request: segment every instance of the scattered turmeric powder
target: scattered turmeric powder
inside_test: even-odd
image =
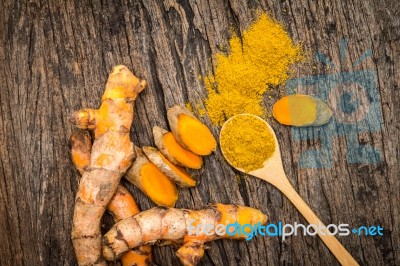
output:
[[[287,80],[289,67],[302,58],[300,46],[295,45],[282,26],[264,13],[262,13],[258,19],[248,30],[244,31],[242,38],[235,36],[230,41],[230,53],[227,55],[223,53],[217,53],[216,58],[217,63],[214,73],[204,77],[205,85],[208,91],[208,97],[205,102],[208,116],[215,125],[222,125],[223,122],[234,115],[242,113],[250,113],[259,116],[265,115],[265,107],[262,106],[263,95],[269,87],[280,85]]]
[[[249,172],[263,167],[263,163],[273,154],[276,148],[276,143],[273,135],[266,124],[261,119],[249,114],[243,114],[241,115],[237,115],[228,120],[223,127],[220,134],[220,141],[221,149],[226,159],[235,167],[242,169],[246,172]]]

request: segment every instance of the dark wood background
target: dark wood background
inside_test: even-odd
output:
[[[0,0],[0,253],[0,265],[75,265],[75,260],[70,238],[72,213],[79,177],[70,160],[67,139],[74,129],[67,121],[68,115],[83,107],[98,107],[108,73],[114,65],[125,64],[141,78],[147,79],[149,87],[137,100],[135,120],[131,135],[136,145],[153,145],[151,129],[154,125],[167,126],[166,108],[178,103],[201,103],[207,93],[198,76],[213,70],[212,55],[227,45],[232,33],[241,33],[257,15],[257,10],[262,10],[281,21],[296,42],[301,42],[310,57],[308,62],[296,68],[294,76],[325,73],[327,68],[315,61],[313,56],[318,49],[330,57],[342,69],[353,69],[350,62],[340,63],[338,41],[343,38],[349,40],[349,58],[357,58],[370,47],[374,56],[361,64],[360,69],[373,69],[377,74],[383,120],[382,131],[375,133],[363,133],[357,139],[379,148],[384,160],[378,164],[348,164],[344,158],[346,143],[346,137],[335,138],[333,143],[334,165],[332,169],[300,169],[298,165],[299,152],[318,146],[318,141],[294,142],[289,128],[279,125],[272,119],[268,120],[276,130],[281,145],[284,164],[289,180],[325,223],[347,223],[354,226],[379,224],[385,228],[383,237],[360,237],[353,235],[339,238],[359,263],[373,265],[400,265],[400,225],[399,146],[400,14],[399,1],[359,0],[333,0],[313,1],[307,0],[223,1],[201,0],[180,1],[168,0],[147,1],[143,0],[101,1],[14,1]],[[202,181],[198,188],[181,190],[177,207],[198,208],[210,202],[237,203],[259,208],[270,216],[270,222],[305,222],[293,206],[272,186],[252,177],[244,177],[231,169],[218,151],[205,159],[205,168],[198,173]],[[282,241],[276,237],[259,237],[247,243],[243,241],[216,241],[210,244],[202,263],[204,265],[336,265],[337,261],[318,238],[298,236]],[[153,260],[160,265],[178,265],[172,247],[155,247]],[[154,206],[142,193],[132,186],[128,185],[143,210]],[[265,102],[269,108],[281,92],[270,92]],[[220,129],[213,127],[216,137]],[[203,120],[210,125],[206,116]]]

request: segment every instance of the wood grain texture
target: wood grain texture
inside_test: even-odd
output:
[[[70,237],[74,200],[79,178],[69,158],[67,140],[74,130],[67,120],[69,114],[83,107],[98,108],[109,70],[116,64],[125,64],[141,78],[147,79],[149,87],[137,100],[134,123],[131,134],[132,140],[138,145],[154,145],[151,128],[155,125],[167,127],[166,108],[178,103],[201,103],[207,95],[199,76],[214,70],[213,54],[226,47],[231,36],[247,28],[260,10],[267,12],[282,23],[296,42],[301,42],[310,56],[309,62],[295,68],[294,76],[323,74],[329,71],[325,66],[316,62],[313,56],[318,49],[328,55],[341,70],[355,70],[352,64],[365,50],[372,49],[373,56],[359,65],[357,69],[373,69],[377,74],[383,121],[381,131],[357,135],[359,141],[373,145],[381,150],[383,161],[378,164],[348,164],[345,159],[346,137],[334,138],[332,147],[334,162],[332,169],[300,169],[298,163],[300,152],[319,146],[318,140],[294,142],[290,130],[269,119],[279,139],[285,170],[290,181],[302,197],[325,223],[347,223],[351,225],[381,225],[385,228],[383,237],[360,237],[353,235],[338,238],[359,263],[373,265],[400,265],[400,167],[398,160],[400,153],[399,83],[400,77],[400,14],[399,1],[359,0],[335,0],[313,1],[306,0],[258,1],[167,0],[71,1],[16,1],[0,0],[0,265],[75,265],[75,260]],[[306,222],[287,199],[264,181],[242,175],[232,169],[218,151],[205,159],[205,168],[196,173],[202,178],[198,188],[181,190],[177,207],[198,208],[210,202],[245,204],[260,209],[270,216],[270,222]],[[201,265],[336,265],[337,261],[317,237],[298,236],[282,241],[276,237],[259,237],[247,243],[242,241],[214,241],[206,253]],[[172,247],[156,247],[154,251],[155,262],[160,265],[178,265]],[[155,206],[135,188],[128,184],[142,210]],[[348,60],[341,63],[338,43],[343,37],[349,41]],[[270,108],[281,92],[277,89],[268,93],[264,103]],[[217,136],[220,130],[213,127],[213,133]],[[210,126],[210,122],[205,116],[204,121]]]

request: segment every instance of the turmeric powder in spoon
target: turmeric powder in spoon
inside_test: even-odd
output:
[[[221,131],[220,138],[220,143],[223,148],[225,157],[234,167],[242,169],[246,172],[249,172],[263,167],[264,162],[275,152],[276,143],[272,134],[266,124],[262,119],[255,119],[254,116],[244,115],[237,115],[227,121],[224,126],[224,130]]]
[[[237,170],[259,178],[268,182],[273,185],[283,193],[294,205],[309,223],[319,228],[326,228],[322,230],[315,230],[318,235],[338,260],[341,265],[359,265],[349,252],[343,246],[332,234],[326,233],[327,228],[296,191],[288,180],[284,171],[277,139],[274,131],[267,122],[258,117],[251,114],[241,114],[231,117],[223,126],[220,134],[221,150],[226,160]]]

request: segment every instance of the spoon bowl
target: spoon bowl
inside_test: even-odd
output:
[[[341,244],[326,228],[322,222],[295,190],[287,178],[283,168],[279,146],[275,133],[271,126],[264,120],[252,114],[241,114],[239,115],[235,115],[225,122],[221,129],[220,138],[221,148],[223,155],[230,165],[239,171],[257,177],[266,181],[273,185],[283,193],[293,204],[309,223],[313,225],[324,229],[318,230],[318,235],[333,254],[342,265],[359,265],[356,261],[346,249]],[[259,130],[268,130],[275,142],[275,149],[271,156],[267,158],[259,169],[248,171],[236,166],[235,163],[229,160],[225,149],[229,149],[223,145],[221,140],[224,136],[227,124],[240,117],[241,116],[245,116],[252,119],[256,119],[262,121],[265,125],[265,127]],[[271,141],[266,139],[265,141]]]

